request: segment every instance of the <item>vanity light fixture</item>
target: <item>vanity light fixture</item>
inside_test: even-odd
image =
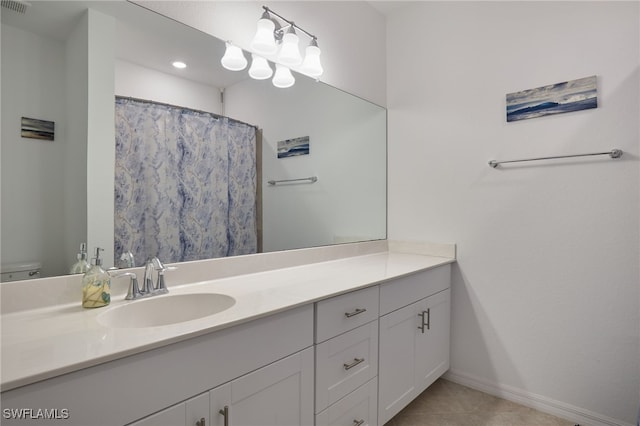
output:
[[[270,78],[273,74],[273,70],[269,65],[267,60],[264,58],[255,54],[252,54],[252,63],[249,72],[250,77],[257,80],[261,80]]]
[[[275,54],[277,50],[277,46],[275,37],[276,23],[271,18],[267,10],[266,9],[261,18],[257,24],[257,31],[251,43],[250,48],[258,54],[267,55]]]
[[[221,64],[227,69],[234,71],[239,71],[244,69],[247,65],[247,61],[242,51],[239,47],[234,45],[229,42],[226,42],[226,48],[224,56],[221,59]]]
[[[316,38],[314,38],[306,49],[305,53],[305,57],[303,62],[301,66],[301,71],[306,74],[312,77],[317,78],[323,73],[323,69],[321,65],[320,58],[321,51],[318,47]]]
[[[299,67],[300,72],[317,79],[322,75],[323,69],[320,60],[321,51],[318,46],[317,37],[301,28],[292,21],[288,20],[267,7],[263,6],[264,12],[258,21],[255,35],[250,44],[252,63],[248,73],[252,78],[260,80],[269,78],[273,75],[272,83],[277,87],[283,88],[290,87],[295,83],[295,79],[291,73],[290,67]],[[221,62],[225,68],[235,71],[243,70],[246,66],[247,62],[241,49],[227,41],[226,50]],[[308,47],[306,47],[304,59],[300,53],[299,44],[299,37],[297,31],[305,34],[310,40]],[[275,75],[266,58],[268,58],[276,65]]]
[[[299,49],[299,40],[292,22],[292,24],[284,35],[283,34],[281,47],[277,57],[277,61],[286,66],[299,66],[302,62],[302,58]]]
[[[295,79],[292,74],[289,68],[283,65],[276,63],[276,69],[275,74],[272,81],[275,87],[282,88],[287,88],[293,86],[295,82]]]

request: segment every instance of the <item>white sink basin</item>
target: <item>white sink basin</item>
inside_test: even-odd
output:
[[[221,312],[233,306],[236,302],[234,298],[223,294],[203,293],[184,294],[156,296],[109,309],[97,316],[97,321],[104,326],[118,328],[137,328],[169,325],[202,318]]]

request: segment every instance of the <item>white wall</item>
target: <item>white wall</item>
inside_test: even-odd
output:
[[[639,212],[640,21],[639,2],[423,2],[396,11],[388,19],[389,193],[389,238],[453,242],[458,243],[458,262],[453,274],[452,329],[452,378],[556,412],[583,424],[635,424],[640,399]],[[599,105],[596,109],[510,123],[505,122],[505,93],[597,74]],[[487,166],[487,160],[603,151],[620,147],[626,155],[620,160],[601,158],[535,163],[492,169]]]
[[[117,59],[115,66],[115,93],[119,96],[131,97],[179,106],[187,107],[198,110],[221,114],[220,94],[217,88],[167,74],[125,61]]]
[[[384,17],[364,1],[281,1],[269,2],[247,1],[215,1],[185,2],[140,0],[135,2],[223,40],[228,40],[247,50],[255,31],[257,22],[263,12],[262,5],[268,6],[278,13],[295,22],[304,29],[317,36],[324,70],[321,81],[348,91],[380,105],[386,105],[386,75],[385,26]],[[308,38],[300,35],[301,44],[307,42]]]
[[[1,194],[2,222],[2,263],[32,261],[41,261],[44,275],[66,273],[64,252],[59,245],[63,238],[64,200],[61,196],[64,185],[65,161],[65,147],[69,144],[66,108],[59,107],[66,104],[65,81],[65,48],[63,43],[55,42],[25,31],[3,24],[2,29],[2,136]],[[55,122],[55,141],[22,138],[20,134],[22,116]],[[43,241],[42,235],[49,236]]]
[[[88,46],[88,20],[86,15],[81,18],[67,39],[66,46],[66,86],[67,100],[66,104],[68,129],[68,140],[65,157],[65,175],[64,190],[58,192],[58,196],[64,197],[64,223],[65,269],[62,273],[67,273],[70,267],[75,261],[81,244],[87,242],[87,143],[88,109],[88,83],[87,68],[89,51]]]
[[[87,14],[88,24],[88,109],[87,132],[87,247],[90,253],[95,253],[94,248],[99,247],[104,249],[102,256],[104,268],[114,266],[114,194],[113,181],[115,162],[115,148],[114,73],[115,49],[115,21],[113,17],[88,8]]]

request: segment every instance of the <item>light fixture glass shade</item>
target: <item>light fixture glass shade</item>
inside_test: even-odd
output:
[[[305,57],[300,69],[304,73],[315,78],[319,77],[323,73],[323,69],[321,65],[320,58],[321,51],[316,45],[312,44],[306,48]]]
[[[273,54],[276,52],[277,48],[276,42],[274,36],[275,25],[273,21],[264,15],[259,21],[258,20],[256,33],[250,45],[252,51],[260,54],[267,55]]]
[[[226,50],[224,55],[221,59],[221,63],[224,68],[234,71],[238,71],[242,70],[246,67],[248,62],[240,48],[231,44],[227,42],[226,45]]]
[[[276,64],[276,70],[272,81],[275,86],[279,88],[287,88],[293,86],[295,82],[295,79],[292,74],[288,67],[278,64]]]
[[[278,62],[279,62],[287,66],[297,66],[302,62],[302,58],[300,54],[298,45],[299,39],[291,27],[289,31],[283,36],[282,45],[280,51],[278,55]]]
[[[260,80],[268,79],[273,75],[273,71],[265,58],[252,54],[252,63],[250,68],[248,72],[253,79]]]

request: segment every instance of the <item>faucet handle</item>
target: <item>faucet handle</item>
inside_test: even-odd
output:
[[[138,298],[142,296],[142,294],[139,288],[137,277],[135,273],[131,272],[123,272],[119,273],[114,273],[110,275],[114,278],[130,277],[130,283],[127,294],[124,300],[133,300]]]
[[[158,271],[158,281],[157,286],[155,291],[159,294],[163,294],[168,293],[169,290],[166,287],[164,277],[164,273],[167,271],[172,271],[178,269],[178,268],[174,266],[170,266],[168,267],[162,266]]]

